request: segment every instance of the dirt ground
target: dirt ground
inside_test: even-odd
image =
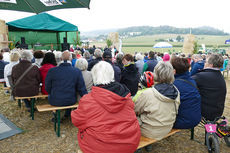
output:
[[[52,114],[51,112],[35,112],[35,120],[33,121],[29,116],[29,112],[24,111],[26,110],[18,108],[17,102],[11,102],[7,101],[10,97],[5,95],[1,89],[0,94],[1,99],[0,102],[0,114],[2,114],[20,128],[24,130],[24,132],[8,138],[4,139],[0,141],[0,152],[3,153],[61,153],[76,153],[78,149],[77,134],[77,128],[73,126],[70,120],[67,120],[61,123],[61,136],[59,139],[56,135],[54,131],[53,123],[51,122]],[[184,130],[170,137],[153,144],[153,149],[152,153],[202,153],[207,152],[207,148],[204,145],[204,127],[195,127],[195,141],[190,140],[190,130]],[[226,78],[226,82],[228,90],[224,114],[230,121],[230,78]],[[230,153],[230,148],[226,146],[226,145],[223,139],[220,139],[220,149],[221,153]],[[47,100],[41,100],[36,104],[47,103]],[[25,106],[21,107],[25,109]]]

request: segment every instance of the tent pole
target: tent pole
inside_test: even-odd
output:
[[[59,32],[56,32],[57,42],[57,50],[60,50],[59,37]]]
[[[78,31],[76,31],[76,45],[79,45],[77,44],[78,40]]]

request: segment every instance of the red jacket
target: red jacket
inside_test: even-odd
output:
[[[40,72],[42,83],[41,91],[43,95],[44,94],[48,95],[47,91],[45,89],[45,79],[48,72],[50,68],[56,67],[54,65],[50,64],[45,64],[39,69],[40,71]]]
[[[138,146],[140,139],[141,134],[139,125],[134,110],[134,104],[131,99],[130,93],[124,97],[122,97],[106,89],[93,86],[91,92],[81,98],[78,109],[71,112],[72,122],[75,126],[79,128],[78,133],[78,142],[81,149],[84,153],[133,153]]]

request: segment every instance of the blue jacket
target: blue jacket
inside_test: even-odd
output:
[[[204,67],[204,61],[199,61],[195,63],[194,63],[192,68],[190,72],[190,74],[191,76],[197,73],[203,69]]]
[[[175,77],[174,85],[177,87],[180,93],[180,104],[177,116],[176,121],[174,124],[174,128],[183,129],[189,129],[194,127],[200,122],[201,118],[201,98],[198,90],[194,87],[195,85],[196,87],[196,82],[191,78],[188,71],[182,74],[176,74]],[[190,81],[189,82],[193,84],[193,86],[186,81]],[[185,81],[181,80],[178,79],[182,79],[187,80]]]
[[[77,92],[82,96],[87,93],[87,92],[82,74],[80,70],[76,68],[72,67],[70,63],[61,63],[58,67],[52,68],[48,71],[45,81],[45,88],[49,95],[48,99],[50,104],[56,106],[66,106],[75,104],[77,101]]]
[[[0,60],[0,79],[3,79],[4,77],[4,71],[5,65],[9,64],[9,63],[2,60]]]

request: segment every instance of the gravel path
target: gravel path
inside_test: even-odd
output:
[[[52,114],[51,112],[35,112],[35,119],[33,122],[31,119],[28,112],[18,107],[16,102],[12,102],[6,101],[10,98],[4,94],[2,90],[0,92],[1,101],[0,99],[0,113],[6,117],[20,128],[24,130],[24,132],[11,137],[0,141],[0,153],[31,153],[29,152],[37,153],[76,153],[78,149],[77,138],[77,128],[72,125],[70,120],[67,120],[61,123],[61,136],[59,139],[56,135],[53,128],[53,123],[51,122]],[[190,140],[190,130],[185,130],[170,137],[153,144],[153,149],[152,153],[203,153],[207,152],[207,148],[203,145],[204,143],[204,128],[200,127],[195,127],[195,141]],[[224,114],[230,121],[230,91],[228,90]],[[230,148],[226,146],[225,142],[221,138],[220,143],[220,147],[221,153],[230,153]],[[226,80],[228,89],[230,89],[230,79]],[[43,103],[47,103],[46,100],[40,100],[37,104]]]

